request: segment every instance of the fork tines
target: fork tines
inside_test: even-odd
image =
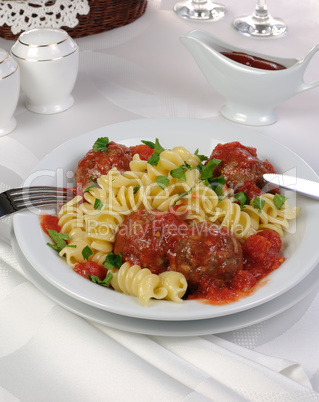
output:
[[[72,199],[74,195],[72,189],[51,187],[43,186],[32,186],[34,187],[19,188],[13,189],[6,191],[7,195],[10,199],[16,209],[32,207],[53,205],[62,204]]]

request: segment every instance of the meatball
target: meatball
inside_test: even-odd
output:
[[[197,284],[203,283],[203,279],[208,279],[219,287],[224,287],[232,278],[235,273],[243,267],[241,246],[235,237],[224,227],[220,227],[214,224],[206,222],[202,222],[189,228],[189,234],[178,240],[175,244],[174,250],[169,254],[170,270],[181,272],[186,278],[189,283]]]
[[[167,270],[168,266],[168,254],[170,249],[172,249],[176,241],[185,235],[188,231],[188,225],[181,219],[176,216],[176,214],[169,212],[163,212],[155,209],[151,210],[142,209],[128,216],[120,226],[115,238],[114,251],[115,255],[121,252],[123,260],[139,265],[143,268],[147,267],[154,273],[158,274]]]
[[[256,149],[252,147],[247,147],[237,142],[229,142],[231,143],[218,144],[213,151],[209,159],[213,158],[223,160],[215,169],[213,173],[214,178],[223,174],[228,187],[233,188],[237,191],[243,191],[239,188],[248,182],[254,183],[259,189],[263,189],[267,183],[263,179],[263,174],[268,173],[276,173],[273,167],[266,159],[264,162],[258,159]],[[274,186],[268,186],[267,191],[273,191],[275,190]]]
[[[125,171],[129,170],[129,164],[132,159],[132,151],[124,145],[116,143],[112,141],[108,143],[106,152],[100,151],[94,152],[92,148],[79,162],[75,174],[75,179],[78,189],[84,188],[91,183],[90,178],[94,181],[102,175],[106,174],[111,168],[116,167],[120,171]]]

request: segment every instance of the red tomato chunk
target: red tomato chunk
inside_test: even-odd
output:
[[[98,276],[100,280],[104,280],[107,274],[107,270],[102,266],[93,261],[83,261],[75,265],[74,270],[76,272],[87,279],[90,279],[86,276],[89,275],[94,275]]]
[[[131,151],[132,151],[133,155],[137,154],[139,155],[141,160],[143,160],[147,161],[153,153],[154,151],[154,149],[145,144],[140,144],[142,145],[132,146],[130,147]]]
[[[46,214],[48,215],[41,215],[40,218],[40,224],[43,231],[48,234],[48,230],[54,230],[58,232],[62,231],[61,230],[61,228],[58,223],[59,220],[58,217],[50,215]]]

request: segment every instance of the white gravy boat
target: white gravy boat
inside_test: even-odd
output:
[[[272,57],[253,52],[248,52],[250,55],[265,59],[283,65],[287,69],[277,70],[264,70],[251,67],[232,60],[219,52],[246,52],[232,45],[226,43],[207,32],[194,30],[181,37],[181,42],[190,52],[211,86],[225,98],[226,102],[220,111],[223,116],[238,123],[249,125],[266,125],[274,123],[277,119],[275,110],[276,106],[301,92],[311,89],[319,85],[319,81],[307,84],[303,79],[305,71],[312,58],[319,49],[319,44],[312,48],[310,52],[302,59]]]

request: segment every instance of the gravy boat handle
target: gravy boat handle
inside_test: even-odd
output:
[[[310,51],[304,58],[301,63],[304,64],[303,71],[303,75],[305,72],[307,67],[314,56],[319,50],[319,44],[318,44],[314,46]],[[316,87],[319,85],[319,80],[311,83],[307,83],[303,81],[300,87],[298,92],[302,92]]]

